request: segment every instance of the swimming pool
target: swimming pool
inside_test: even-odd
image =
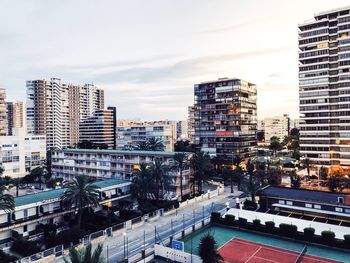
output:
[[[192,238],[190,235],[183,240],[185,244],[185,252],[192,253],[198,255],[198,246],[200,242],[201,237],[209,232],[214,236],[217,243],[218,247],[220,247],[233,238],[238,238],[250,241],[272,246],[297,252],[301,252],[305,244],[305,243],[294,241],[281,239],[277,237],[273,237],[262,234],[255,233],[243,230],[229,228],[218,226],[210,226],[203,229],[193,233]],[[343,262],[350,262],[350,251],[341,250],[334,248],[330,248],[313,244],[308,244],[307,254],[311,255],[330,259]]]

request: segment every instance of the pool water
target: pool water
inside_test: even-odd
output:
[[[198,248],[200,241],[201,237],[208,233],[214,236],[217,243],[218,249],[233,238],[238,238],[246,240],[276,247],[293,251],[300,253],[304,247],[305,243],[300,242],[281,239],[277,237],[272,237],[247,231],[229,228],[218,226],[211,226],[195,232],[190,236],[187,237],[183,240],[185,244],[185,252],[192,253],[198,255]],[[315,244],[311,244],[307,244],[308,249],[306,254],[325,258],[343,262],[350,262],[350,251],[340,250],[335,248],[320,246]]]

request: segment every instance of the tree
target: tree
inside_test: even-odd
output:
[[[16,197],[20,196],[19,195],[19,187],[22,182],[22,178],[13,178],[11,179],[11,183],[15,188],[16,186]]]
[[[97,248],[95,250],[92,255],[92,247],[90,243],[85,249],[85,250],[80,251],[75,248],[76,247],[71,247],[69,250],[69,255],[70,261],[68,261],[65,257],[63,262],[67,263],[71,262],[72,263],[104,263],[105,261],[102,255],[103,248],[101,244],[98,244]]]
[[[290,175],[291,187],[294,188],[300,188],[301,183],[301,179],[300,178],[295,172],[296,171],[292,171],[291,173],[290,171]]]
[[[261,142],[265,140],[265,132],[263,131],[258,131],[257,134],[257,139],[260,143]]]
[[[258,179],[257,180],[256,171],[254,165],[251,161],[252,160],[248,160],[246,167],[246,171],[248,175],[248,181],[246,181],[245,186],[246,192],[248,192],[251,196],[252,201],[254,202],[255,198],[255,194],[256,192],[260,187],[260,183]]]
[[[150,169],[147,164],[141,163],[139,169],[134,172],[133,172],[132,176],[131,193],[135,196],[137,197],[138,201],[141,205],[145,203],[147,199],[147,195],[151,193],[153,191],[154,187],[152,176]]]
[[[164,151],[165,147],[163,143],[160,139],[153,137],[149,139],[147,143],[148,145],[148,149],[151,151]]]
[[[299,138],[299,129],[297,128],[293,128],[292,130],[291,128],[290,135],[291,136]]]
[[[180,199],[182,202],[183,196],[183,170],[187,167],[189,162],[188,159],[188,154],[184,153],[176,153],[174,157],[175,165],[176,170],[178,170],[180,174]]]
[[[341,185],[341,176],[339,174],[335,174],[333,175],[329,177],[328,176],[327,185],[328,189],[332,192],[337,192],[339,189]]]
[[[243,180],[243,172],[242,167],[241,167],[243,162],[240,156],[238,155],[234,155],[232,159],[232,163],[233,167],[232,168],[233,172],[233,176],[232,176],[230,181],[231,183],[231,193],[233,193],[233,182],[234,178],[232,177],[236,177],[235,178],[238,183],[238,189],[240,189],[242,178]]]
[[[224,262],[222,257],[217,251],[217,244],[213,236],[208,233],[209,234],[207,234],[201,238],[198,250],[199,250],[199,255],[203,261],[203,263],[217,263]]]
[[[310,159],[306,158],[302,160],[302,163],[303,165],[307,170],[308,177],[310,177],[310,172],[311,164]]]
[[[147,141],[141,141],[137,143],[135,147],[136,150],[145,151],[149,150],[148,146]]]
[[[209,154],[202,151],[199,151],[192,156],[190,163],[191,166],[193,171],[193,192],[195,192],[195,184],[197,181],[198,192],[202,194],[202,188],[203,182],[207,180],[212,173],[214,172],[214,168],[211,162]]]
[[[99,206],[99,187],[89,182],[89,177],[84,175],[79,175],[74,178],[72,183],[64,192],[61,196],[61,200],[62,200],[64,204],[68,205],[70,207],[74,206],[78,211],[78,228],[81,229],[82,213],[83,208],[90,206],[95,207]]]
[[[271,140],[269,148],[271,150],[276,154],[276,152],[282,149],[282,145],[279,141],[279,138],[274,136],[274,137],[271,138]]]
[[[154,190],[157,202],[159,201],[160,197],[160,192],[164,193],[164,189],[168,188],[170,181],[168,173],[170,169],[169,168],[169,167],[165,162],[158,158],[156,158],[150,167],[151,174],[155,185],[155,189]]]
[[[12,195],[8,194],[4,194],[4,188],[2,187],[0,187],[0,210],[2,210],[6,212],[6,213],[10,213],[10,212],[14,211],[15,207],[15,201]]]
[[[84,140],[79,142],[78,142],[76,146],[79,149],[95,149],[95,146],[93,142],[92,141]]]
[[[192,143],[188,140],[177,140],[174,145],[174,151],[177,152],[195,152],[195,144]]]
[[[43,182],[43,177],[44,179],[47,175],[47,171],[44,166],[39,166],[30,171],[30,178],[34,179],[32,180],[34,181],[38,181],[39,183],[39,187],[41,190],[41,186]]]

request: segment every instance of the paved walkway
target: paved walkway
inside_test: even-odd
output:
[[[152,248],[155,242],[159,242],[173,233],[181,231],[182,229],[192,225],[196,221],[201,221],[204,217],[208,217],[212,211],[216,211],[224,209],[226,206],[226,202],[229,202],[231,208],[235,203],[235,197],[241,193],[236,190],[232,194],[227,186],[224,193],[218,196],[198,202],[180,209],[169,215],[159,217],[158,219],[150,222],[146,222],[142,225],[134,229],[128,230],[125,235],[121,234],[115,237],[109,237],[103,242],[105,259],[108,257],[108,262],[118,262],[125,257],[130,257],[140,252],[144,248]],[[55,261],[58,262],[63,262],[63,258]]]

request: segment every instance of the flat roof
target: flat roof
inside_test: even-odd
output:
[[[220,78],[216,80],[208,81],[201,82],[197,84],[194,85],[198,85],[207,84],[213,83],[217,83],[227,81],[240,81],[248,83],[249,85],[253,85],[256,86],[256,84],[254,84],[248,81],[238,78],[229,78],[223,77],[225,78]]]
[[[62,188],[60,189],[56,189],[47,191],[43,191],[38,193],[29,194],[21,196],[15,198],[15,201],[16,207],[30,204],[44,201],[45,200],[49,200],[54,199],[59,197],[63,194],[66,189],[67,188]],[[129,182],[129,181],[121,179],[111,179],[107,180],[95,182],[94,181],[93,185],[97,185],[98,187],[103,188],[109,187],[114,185],[118,185]]]
[[[304,201],[316,202],[334,204],[338,204],[338,197],[344,197],[344,205],[349,206],[350,204],[350,195],[342,193],[336,193],[323,191],[303,189],[292,188],[282,187],[268,186],[258,191],[260,195],[270,197],[282,198],[289,199]]]
[[[109,150],[91,149],[66,149],[62,150],[56,150],[53,152],[70,152],[75,153],[73,152],[80,153],[87,153],[85,152],[91,153],[110,154],[120,154],[124,155],[128,154],[133,155],[149,155],[168,156],[174,156],[174,155],[179,152],[159,151],[151,151],[131,150]]]

